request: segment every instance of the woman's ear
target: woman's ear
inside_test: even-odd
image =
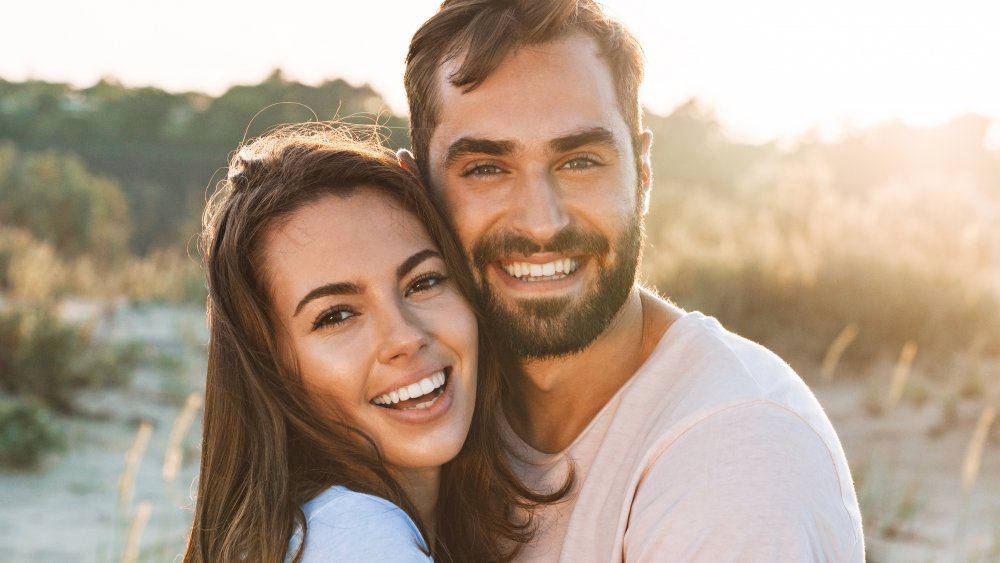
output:
[[[415,177],[419,179],[420,177],[420,171],[414,156],[412,152],[407,149],[399,149],[396,154],[398,160],[401,167]]]

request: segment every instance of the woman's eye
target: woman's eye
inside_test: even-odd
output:
[[[422,276],[413,281],[408,287],[405,295],[409,296],[415,293],[427,291],[439,286],[446,281],[447,277],[441,274],[434,273]]]
[[[352,310],[344,308],[335,308],[322,313],[317,317],[313,323],[313,328],[318,329],[326,327],[336,326],[352,318],[355,314]]]
[[[462,177],[487,177],[500,175],[504,172],[500,167],[492,164],[477,164],[469,168],[462,173]]]

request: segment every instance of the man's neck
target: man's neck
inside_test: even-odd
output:
[[[608,329],[584,350],[572,356],[527,362],[522,365],[524,375],[513,382],[511,400],[507,407],[508,419],[513,430],[529,445],[539,451],[553,453],[567,449],[603,407],[634,374],[648,357],[668,327],[682,312],[636,287]]]

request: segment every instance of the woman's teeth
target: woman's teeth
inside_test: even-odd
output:
[[[377,405],[391,408],[402,401],[420,398],[431,394],[442,388],[447,380],[445,371],[441,370],[417,382],[394,390],[374,398],[372,402]],[[428,400],[405,408],[402,410],[425,409],[432,405],[437,397],[436,394]]]
[[[579,260],[572,258],[565,258],[542,264],[523,262],[501,262],[501,267],[510,275],[515,278],[526,281],[537,281],[544,280],[559,279],[576,271],[579,267]]]

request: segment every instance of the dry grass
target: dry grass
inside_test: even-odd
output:
[[[135,488],[135,482],[139,465],[144,457],[153,431],[153,425],[148,421],[143,421],[139,427],[132,445],[126,454],[124,467],[119,480],[119,512],[126,515],[130,508]]]
[[[89,298],[113,302],[126,298],[134,301],[187,302],[204,300],[205,292],[202,273],[196,258],[189,256],[183,248],[161,249],[144,256],[126,256],[110,262],[100,262],[89,256],[65,257],[59,255],[51,244],[37,240],[24,230],[0,227],[0,292],[6,299],[19,302],[44,304],[66,297]]]
[[[188,395],[184,405],[174,422],[168,442],[162,473],[164,482],[169,485],[174,481],[183,461],[183,444],[202,405],[204,399],[200,393],[195,392]]]
[[[894,409],[902,397],[907,384],[918,348],[917,344],[912,341],[907,341],[902,348],[894,369],[888,396],[886,400],[886,405],[888,409]]]
[[[851,323],[844,328],[831,343],[826,353],[822,362],[820,371],[822,380],[828,383],[832,380],[838,364],[845,351],[858,335],[859,331],[858,327],[856,323]]]
[[[121,561],[124,563],[135,563],[139,558],[142,535],[149,521],[152,511],[152,504],[148,501],[143,501],[139,505],[134,516],[129,525],[125,547]]]
[[[944,361],[976,344],[984,355],[1000,355],[1000,199],[978,183],[929,175],[905,176],[852,192],[836,184],[830,162],[809,153],[758,163],[742,182],[723,192],[681,184],[657,184],[648,221],[649,246],[644,259],[644,278],[683,307],[717,315],[729,328],[762,342],[787,357],[829,357],[824,372],[827,379],[841,360],[863,366],[912,340],[930,361]]]
[[[989,435],[989,431],[996,415],[995,407],[989,405],[983,408],[967,448],[962,467],[962,487],[965,494],[970,494],[974,487],[978,478],[982,462],[983,451]]]
[[[112,551],[122,550],[121,563],[133,563],[140,560],[165,560],[182,551],[184,537],[172,537],[167,541],[158,545],[143,545],[142,536],[153,516],[153,501],[149,498],[143,498],[133,510],[132,504],[140,466],[147,454],[150,442],[154,432],[153,423],[144,420],[139,426],[131,446],[125,455],[125,462],[119,479],[118,496],[118,509],[119,518],[115,525],[116,530],[125,529],[125,543],[120,547],[112,540]],[[170,507],[181,508],[185,502],[179,496],[174,484],[183,463],[183,451],[191,429],[198,416],[204,399],[200,392],[191,392],[176,416],[165,447],[162,473],[164,485],[164,498],[168,499]],[[170,519],[180,518],[185,520],[189,517],[184,509],[162,512],[157,517],[161,524]]]

